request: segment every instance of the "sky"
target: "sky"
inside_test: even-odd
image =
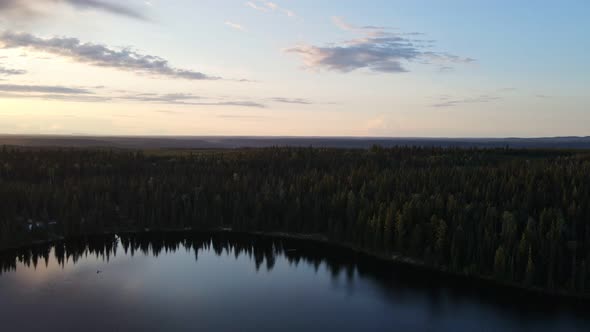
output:
[[[193,135],[429,137],[501,137],[590,136],[590,37],[590,3],[586,0],[545,1],[401,0],[250,0],[0,0],[0,134],[114,135]]]

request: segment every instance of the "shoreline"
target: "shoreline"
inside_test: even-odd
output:
[[[419,260],[397,254],[387,255],[377,253],[344,242],[334,241],[320,234],[298,234],[279,232],[246,232],[226,231],[230,233],[239,233],[265,237],[289,239],[304,241],[310,241],[327,245],[343,248],[351,251],[377,260],[384,263],[400,265],[420,270],[427,273],[431,273],[457,279],[462,279],[494,287],[499,287],[505,290],[513,290],[523,292],[532,296],[543,296],[549,298],[555,298],[563,300],[590,302],[590,294],[577,294],[565,291],[553,291],[538,287],[529,287],[516,283],[512,283],[499,280],[486,276],[469,274],[451,271],[443,267],[429,265]]]
[[[446,268],[429,265],[419,260],[397,254],[387,255],[371,251],[345,242],[332,240],[327,236],[320,234],[312,234],[281,232],[249,231],[235,230],[231,228],[198,229],[189,228],[182,229],[161,229],[127,230],[107,231],[100,233],[83,234],[68,238],[61,236],[46,240],[39,240],[28,243],[10,247],[0,247],[0,255],[10,251],[16,251],[35,246],[48,245],[54,245],[59,242],[64,242],[76,238],[83,238],[87,237],[131,234],[168,233],[189,233],[232,234],[291,240],[306,241],[341,248],[376,260],[386,264],[392,264],[416,269],[426,273],[433,273],[439,276],[445,276],[457,280],[462,279],[480,284],[483,286],[498,287],[507,291],[512,289],[533,296],[542,296],[546,298],[555,298],[559,300],[574,301],[580,301],[590,304],[590,294],[577,294],[561,290],[550,290],[539,287],[529,287],[517,283],[502,281],[489,276],[469,274],[451,271]]]

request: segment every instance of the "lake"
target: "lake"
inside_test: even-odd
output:
[[[533,331],[590,331],[590,321],[584,304],[574,304],[513,290],[503,289],[459,278],[452,278],[410,267],[387,263],[341,248],[306,241],[221,233],[147,233],[143,234],[96,237],[0,253],[0,331],[28,331],[32,330],[63,331],[191,330],[206,331]]]

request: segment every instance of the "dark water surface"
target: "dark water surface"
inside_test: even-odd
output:
[[[100,237],[5,253],[0,258],[0,331],[126,331],[130,330],[195,331],[544,331],[590,331],[590,320],[583,305],[564,304],[547,298],[525,296],[519,292],[485,288],[457,279],[450,281],[436,274],[383,263],[345,250],[307,242],[228,234],[144,234]]]

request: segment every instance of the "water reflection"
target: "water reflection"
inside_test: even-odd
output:
[[[312,242],[225,233],[208,234],[196,233],[146,233],[86,238],[3,253],[0,258],[0,318],[8,328],[18,326],[20,330],[37,328],[103,330],[107,329],[206,330],[261,330],[266,329],[297,330],[359,330],[468,331],[478,328],[488,331],[590,331],[590,323],[585,317],[585,305],[558,301],[471,282],[465,279],[450,278],[413,268],[389,264],[346,250]],[[25,319],[30,315],[40,318],[34,321]],[[72,314],[73,319],[64,319],[63,314]]]

